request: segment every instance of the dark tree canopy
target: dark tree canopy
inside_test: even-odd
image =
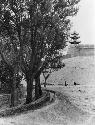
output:
[[[11,91],[11,87],[13,83],[13,69],[12,69],[2,60],[1,59],[0,66],[0,77],[1,91],[0,92],[3,93],[9,93],[10,95]],[[22,76],[18,74],[17,75],[16,80],[17,82],[16,87],[18,87],[20,82],[21,82],[22,78]]]
[[[70,16],[74,16],[77,12],[78,10],[75,5],[76,4],[80,1],[78,0],[67,0],[69,1],[61,0],[38,0],[40,1],[32,0],[10,0],[9,2],[7,1],[3,2],[1,12],[1,31],[2,35],[6,35],[5,34],[9,36],[11,40],[12,46],[12,47],[16,53],[17,49],[18,46],[21,47],[23,55],[23,59],[27,69],[30,67],[31,63],[31,57],[35,56],[36,60],[35,65],[37,64],[37,59],[40,64],[42,58],[47,58],[53,56],[59,52],[57,50],[63,49],[65,46],[66,42],[68,38],[70,27],[70,21],[68,17]],[[17,40],[19,41],[17,44]],[[33,58],[32,61],[33,63]],[[28,68],[27,66],[28,64]]]
[[[0,42],[1,48],[1,52],[0,50],[3,60],[9,65],[13,67],[11,68],[15,68],[14,73],[17,73],[17,69],[20,68],[25,75],[27,80],[27,103],[28,103],[33,100],[32,99],[32,95],[31,95],[33,80],[35,79],[36,83],[35,84],[37,90],[38,89],[40,85],[39,83],[39,79],[38,79],[42,71],[46,68],[47,64],[52,63],[58,55],[59,51],[65,47],[68,39],[70,27],[70,21],[69,17],[72,16],[76,15],[78,11],[77,5],[80,0],[6,0],[1,2],[0,7],[0,33],[2,37],[1,38]]]

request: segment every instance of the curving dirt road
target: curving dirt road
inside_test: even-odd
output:
[[[48,106],[41,109],[39,109],[35,111],[30,111],[24,114],[23,114],[16,116],[5,118],[0,118],[0,125],[94,125],[95,117],[88,113],[78,108],[70,102],[68,96],[66,96],[58,92],[57,91],[56,98],[56,99],[54,103]],[[90,123],[92,122],[93,124]]]
[[[0,118],[0,125],[95,125],[95,87],[94,83],[95,79],[94,77],[95,69],[94,70],[95,64],[95,58],[93,57],[85,57],[79,58],[80,57],[69,60],[65,60],[66,66],[65,68],[60,71],[58,71],[58,76],[60,72],[60,78],[59,78],[56,73],[54,78],[54,74],[51,76],[50,81],[52,81],[54,80],[55,86],[49,87],[51,86],[46,87],[49,89],[53,89],[51,90],[57,91],[56,98],[55,102],[50,105],[47,106],[42,108],[35,111],[29,111],[20,115],[10,117],[6,118]],[[77,86],[73,86],[73,81],[71,85],[69,84],[67,85],[69,86],[64,86],[64,81],[63,81],[62,81],[64,72],[65,73],[64,77],[68,82],[69,83],[72,79],[75,80],[81,84]],[[62,86],[58,86],[58,79],[61,84],[63,82],[63,84]],[[67,75],[69,71],[69,75],[67,77]],[[56,79],[57,77],[57,83],[56,81],[55,77]],[[73,71],[73,75],[72,73]],[[89,83],[90,81],[90,85]]]

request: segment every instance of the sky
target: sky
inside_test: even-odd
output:
[[[80,40],[82,44],[95,44],[95,0],[81,0],[80,4],[79,5],[79,10],[76,16],[72,18],[73,26],[71,32],[76,31],[78,34],[79,32],[80,38]]]

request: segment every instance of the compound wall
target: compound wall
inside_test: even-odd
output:
[[[89,45],[85,44],[87,45],[79,44],[81,45],[70,45],[68,49],[67,55],[71,55],[71,57],[80,56],[94,56],[95,54],[95,46],[93,45]]]

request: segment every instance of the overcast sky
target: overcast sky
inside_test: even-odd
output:
[[[95,44],[95,0],[81,0],[80,4],[79,5],[79,11],[77,15],[78,16],[73,17],[73,24],[72,31],[74,31],[74,30],[78,32],[79,33],[81,38],[79,39],[83,42],[80,43],[91,44]]]

